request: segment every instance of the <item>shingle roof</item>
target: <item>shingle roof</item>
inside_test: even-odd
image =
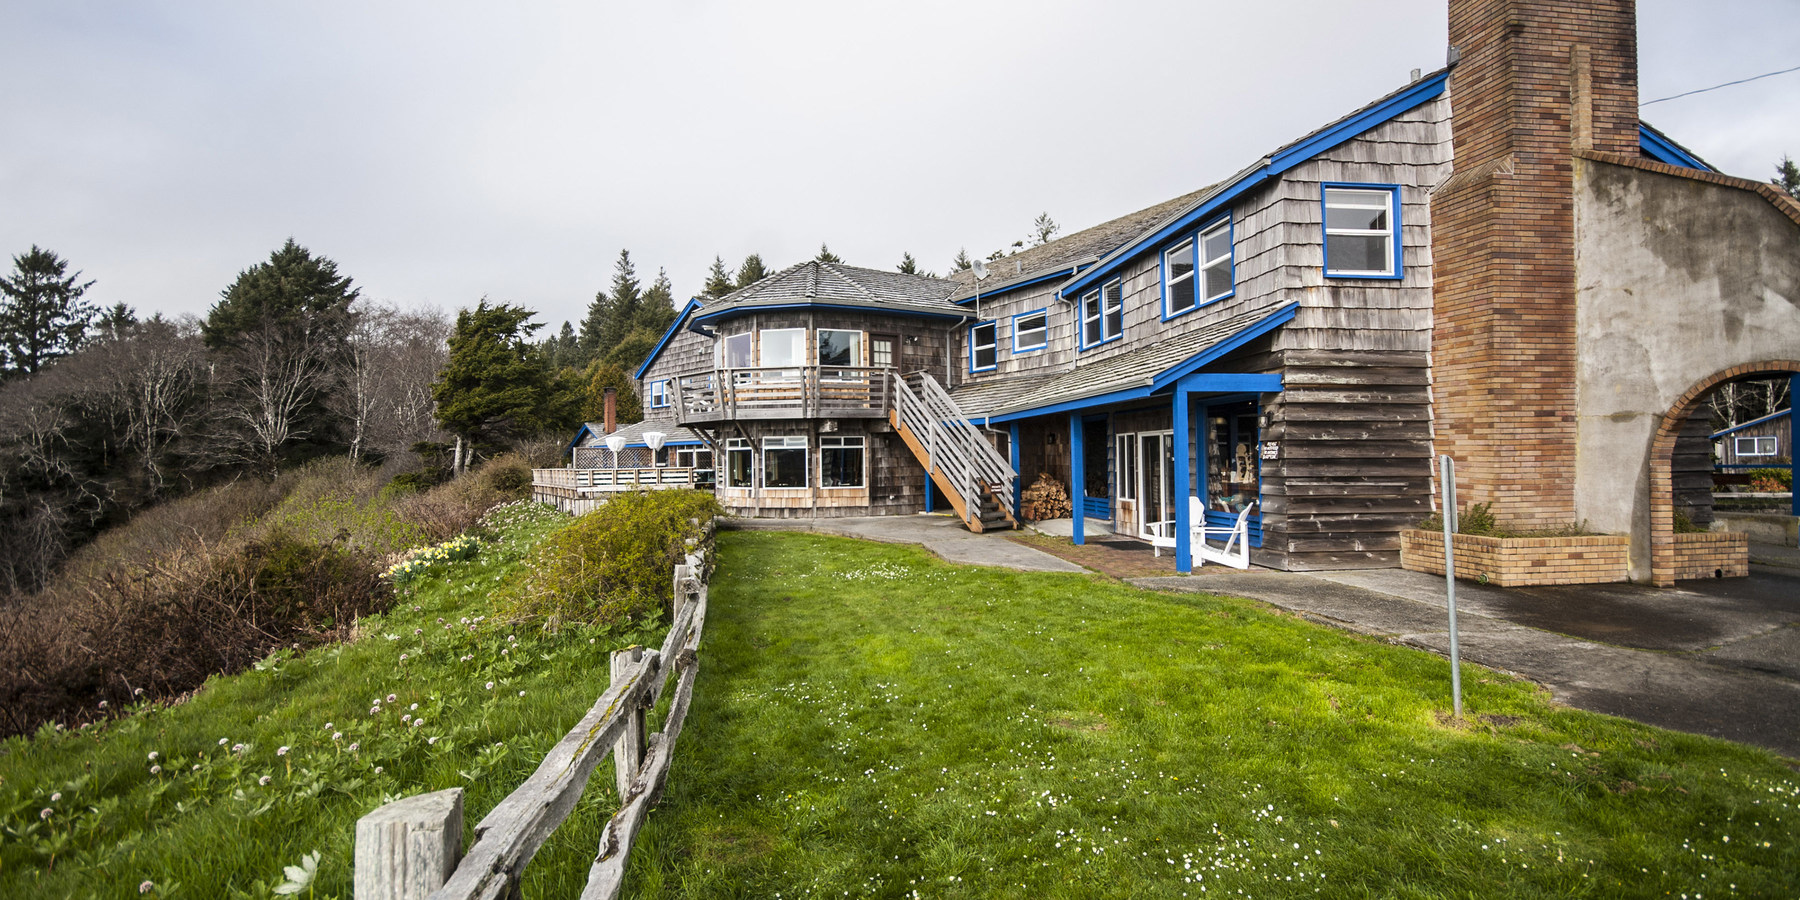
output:
[[[665,444],[692,443],[704,443],[699,435],[685,428],[666,423],[642,422],[619,426],[614,433],[626,437],[627,446],[647,446],[643,438],[644,431],[662,431],[665,435]],[[590,422],[585,424],[586,436],[579,446],[591,447],[604,446],[605,435],[602,423]]]
[[[863,307],[901,313],[948,315],[963,315],[962,311],[947,301],[958,285],[950,280],[903,274],[895,271],[866,269],[843,264],[808,261],[787,268],[705,306],[696,318],[714,318],[724,314],[750,311],[763,306],[801,304],[822,304]]]
[[[1136,387],[1147,387],[1156,376],[1271,316],[1268,308],[1241,313],[1198,329],[1175,335],[1150,345],[1089,364],[1050,378],[1039,375],[961,385],[950,393],[967,416],[977,419],[1056,405]]]
[[[1038,246],[1026,249],[988,264],[991,275],[980,286],[983,295],[1003,290],[1014,283],[1029,280],[1048,272],[1066,271],[1077,265],[1092,262],[1177,213],[1216,187],[1215,185],[1156,204]],[[964,270],[950,275],[959,285],[953,300],[960,301],[973,297],[975,290],[975,279],[971,270]]]

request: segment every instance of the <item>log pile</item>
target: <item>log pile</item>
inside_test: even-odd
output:
[[[1073,509],[1067,490],[1062,484],[1047,473],[1040,473],[1036,482],[1021,493],[1022,514],[1025,519],[1035,521],[1072,517]]]

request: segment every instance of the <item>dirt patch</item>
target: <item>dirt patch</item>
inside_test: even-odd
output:
[[[1093,713],[1061,711],[1052,714],[1047,723],[1053,727],[1069,731],[1088,733],[1102,733],[1109,730],[1110,726],[1102,716]]]
[[[774,848],[774,841],[768,834],[735,827],[727,826],[707,834],[698,843],[698,854],[709,862],[720,865],[735,865],[768,856]]]

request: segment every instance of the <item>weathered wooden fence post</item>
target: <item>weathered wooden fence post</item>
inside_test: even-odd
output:
[[[432,793],[417,795],[389,803],[362,817],[356,824],[354,852],[354,897],[358,900],[422,900],[446,882],[461,858],[463,818],[463,788],[454,788]]]
[[[643,760],[646,738],[645,709],[633,698],[626,716],[626,725],[614,748],[617,791],[621,802],[626,801],[629,788]],[[644,650],[641,646],[633,646],[626,649],[612,652],[610,659],[611,684],[616,684],[630,672],[634,665],[642,659]]]

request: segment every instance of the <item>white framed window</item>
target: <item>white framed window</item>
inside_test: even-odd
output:
[[[650,382],[650,406],[655,409],[669,406],[669,383],[667,378]]]
[[[1401,278],[1397,232],[1398,213],[1398,187],[1379,186],[1328,185],[1323,186],[1323,228],[1325,273],[1329,277],[1365,278]]]
[[[1163,253],[1163,263],[1165,317],[1171,317],[1188,311],[1196,307],[1196,297],[1194,251],[1195,244],[1193,239],[1187,239]]]
[[[993,370],[997,367],[997,323],[992,321],[973,324],[969,330],[970,372],[977,372]]]
[[[1121,279],[1115,279],[1104,284],[1097,290],[1084,295],[1081,300],[1083,337],[1082,345],[1083,349],[1113,340],[1121,336],[1123,323],[1123,285]]]
[[[1083,295],[1080,301],[1082,321],[1082,346],[1098,345],[1103,340],[1100,293],[1097,289]]]
[[[804,488],[808,486],[808,442],[805,436],[764,437],[762,467],[764,488]]]
[[[1200,292],[1200,303],[1205,304],[1230,295],[1234,291],[1233,248],[1232,225],[1228,218],[1199,235],[1199,257],[1202,282]]]
[[[849,437],[839,436],[821,436],[821,486],[827,488],[866,488],[865,447],[865,438],[860,436]]]
[[[732,488],[748,488],[754,486],[753,451],[750,441],[742,438],[730,438],[726,444],[727,464],[725,486]]]
[[[711,469],[713,463],[711,450],[704,447],[679,447],[674,449],[676,467],[703,469]]]
[[[1122,280],[1116,279],[1103,286],[1102,290],[1104,306],[1104,340],[1111,340],[1122,336],[1123,327],[1123,289]]]
[[[719,343],[719,366],[725,368],[747,368],[753,366],[752,345],[752,335],[748,332],[725,336]]]
[[[834,366],[857,367],[862,365],[862,331],[819,329],[818,334],[818,363],[822,366]]]
[[[807,328],[789,328],[785,329],[764,329],[759,332],[760,352],[759,366],[767,368],[771,367],[782,368],[805,366],[806,362],[806,344]]]
[[[1034,351],[1047,347],[1047,309],[1041,309],[1015,315],[1012,319],[1013,353],[1018,353]]]
[[[1777,438],[1773,436],[1748,436],[1734,438],[1734,448],[1736,456],[1774,456],[1777,452]]]

